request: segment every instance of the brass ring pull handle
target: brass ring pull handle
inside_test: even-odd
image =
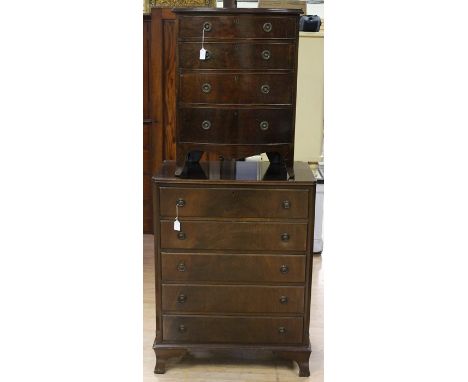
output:
[[[272,28],[272,24],[269,22],[267,22],[263,24],[263,30],[268,33],[269,32],[271,32]]]
[[[263,50],[261,53],[262,59],[267,60],[269,60],[271,57],[271,52],[268,50]]]
[[[281,325],[278,329],[278,331],[281,335],[282,334],[286,333],[286,328],[282,326]]]
[[[203,87],[201,88],[204,93],[210,93],[211,91],[211,85],[209,83],[205,83],[201,86]]]
[[[179,332],[184,333],[187,331],[186,326],[182,324],[178,326],[180,327],[178,328]]]
[[[268,130],[269,126],[269,125],[268,121],[264,121],[260,122],[260,129],[264,131]]]
[[[177,266],[177,270],[180,272],[185,272],[186,270],[186,266],[184,262],[182,261],[180,262],[179,262]]]
[[[208,120],[204,120],[202,123],[202,129],[207,130],[209,130],[211,127],[211,122]]]
[[[210,32],[212,29],[212,24],[209,22],[204,22],[203,25],[203,30],[206,32]]]
[[[180,294],[177,298],[177,302],[180,303],[185,303],[187,299],[187,296],[183,294]]]
[[[178,232],[177,234],[177,238],[180,240],[185,240],[186,238],[186,234],[183,232]]]
[[[282,234],[281,235],[281,240],[284,241],[289,241],[290,237],[288,233],[284,233]]]
[[[283,274],[287,274],[289,271],[289,269],[287,265],[282,265],[280,268],[280,272]]]
[[[185,200],[181,199],[178,199],[176,202],[177,207],[184,207],[186,203]]]
[[[263,94],[268,94],[270,91],[270,86],[266,84],[265,84],[261,86],[261,89],[260,89]]]
[[[286,209],[290,209],[291,205],[291,204],[289,200],[285,200],[284,202],[283,200],[283,208]]]
[[[286,304],[288,303],[288,299],[287,296],[281,296],[279,300],[281,304]]]

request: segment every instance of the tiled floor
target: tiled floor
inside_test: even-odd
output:
[[[244,353],[235,358],[201,353],[187,356],[178,362],[174,360],[168,362],[165,375],[154,375],[155,357],[152,349],[155,327],[155,303],[154,280],[153,241],[153,235],[144,235],[144,350],[144,382],[222,382],[226,381],[235,382],[262,382],[273,381],[277,382],[296,381],[304,381],[323,382],[323,294],[324,290],[323,283],[322,260],[321,256],[314,256],[311,307],[310,337],[312,349],[310,360],[310,378],[298,378],[298,366],[291,361],[276,359],[267,354],[260,358],[256,355]]]

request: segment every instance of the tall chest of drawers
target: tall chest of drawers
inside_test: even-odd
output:
[[[186,160],[198,161],[204,151],[215,152],[227,159],[237,159],[266,152],[271,162],[286,164],[290,176],[294,178],[294,136],[299,18],[301,10],[261,9],[177,8],[173,10],[176,15],[177,51],[176,66],[177,111],[176,122],[176,176],[180,175]],[[207,51],[203,60],[199,55],[202,48]]]
[[[290,180],[284,166],[260,162],[204,162],[188,164],[179,178],[174,176],[176,162],[170,161],[164,163],[159,174],[153,178],[156,290],[156,336],[153,348],[156,354],[155,373],[164,373],[168,358],[181,356],[193,350],[231,350],[272,351],[278,356],[296,361],[299,366],[299,376],[309,376],[309,356],[311,351],[308,331],[311,288],[315,182],[313,175],[306,163],[294,162],[295,180]],[[175,230],[174,222],[177,215],[181,230]]]

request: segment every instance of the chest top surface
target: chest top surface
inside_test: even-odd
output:
[[[290,178],[285,166],[281,164],[271,164],[267,161],[210,161],[194,163],[187,163],[182,174],[178,177],[174,176],[174,171],[176,167],[176,161],[165,161],[157,174],[153,177],[153,181],[160,182],[195,183],[215,184],[232,183],[240,184],[271,185],[291,186],[295,184],[315,184],[316,180],[308,164],[304,162],[294,162],[295,178]]]

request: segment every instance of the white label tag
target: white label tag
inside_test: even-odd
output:
[[[176,231],[180,231],[180,221],[176,218],[174,222],[174,230]]]
[[[200,60],[205,60],[206,56],[206,50],[203,48],[201,48],[200,51]]]

